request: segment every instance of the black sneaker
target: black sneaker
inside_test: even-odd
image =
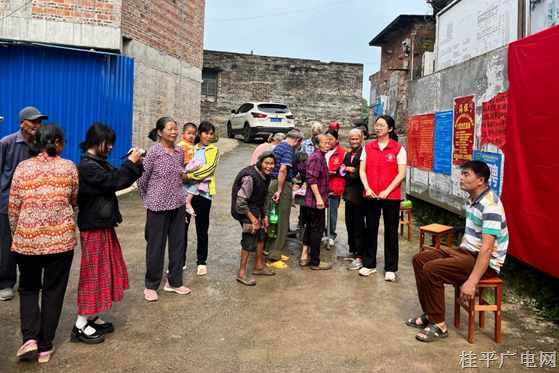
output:
[[[71,339],[70,337],[71,342],[82,342],[88,344],[96,344],[104,342],[105,338],[103,334],[98,330],[96,329],[95,333],[91,335],[86,335],[83,329],[79,329],[75,324],[71,333]]]
[[[114,327],[112,323],[110,322],[106,322],[106,321],[102,324],[95,323],[95,321],[99,318],[97,317],[93,318],[95,319],[88,320],[88,325],[95,329],[103,334],[106,334],[114,332]]]

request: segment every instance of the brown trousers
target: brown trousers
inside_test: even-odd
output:
[[[419,299],[423,312],[428,315],[429,320],[434,323],[440,323],[445,321],[445,307],[444,284],[456,284],[461,285],[467,280],[474,267],[477,256],[477,254],[463,249],[441,246],[440,250],[430,249],[426,249],[414,256],[412,262],[415,274],[418,294]],[[493,269],[488,269],[482,278],[497,276]]]

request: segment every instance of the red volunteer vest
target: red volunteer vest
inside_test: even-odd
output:
[[[364,150],[366,153],[366,173],[369,186],[375,194],[378,194],[389,186],[390,184],[398,174],[397,156],[402,146],[396,141],[390,139],[388,145],[381,151],[376,140],[372,141],[365,146]],[[401,183],[388,195],[387,199],[394,200],[401,200]]]

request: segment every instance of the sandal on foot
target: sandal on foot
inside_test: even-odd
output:
[[[308,259],[300,259],[299,262],[300,267],[306,267],[310,265],[310,258],[306,258]]]
[[[426,327],[430,324],[430,322],[427,317],[427,314],[422,314],[421,316],[409,319],[404,323],[408,326],[420,329],[424,329]],[[417,323],[417,319],[421,319],[421,324]]]
[[[252,278],[249,277],[245,275],[246,276],[240,277],[242,276],[237,276],[236,279],[238,282],[246,286],[254,286],[256,285],[256,281]]]
[[[55,351],[54,346],[51,350],[47,351],[40,352],[38,355],[38,363],[42,364],[43,363],[48,363],[50,360]]]
[[[448,337],[448,331],[442,331],[442,329],[435,324],[431,324],[425,328],[419,333],[415,337],[418,341],[425,342],[432,342],[436,340],[436,339],[440,339]]]
[[[252,274],[258,276],[274,276],[276,273],[272,270],[266,267],[262,267],[264,268],[253,270]]]
[[[35,360],[36,357],[38,353],[38,350],[37,341],[33,339],[29,339],[31,340],[27,340],[18,350],[17,353],[17,357],[19,361],[28,361]]]

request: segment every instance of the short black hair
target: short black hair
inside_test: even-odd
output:
[[[192,122],[188,122],[184,124],[182,130],[183,134],[189,128],[193,128],[197,131],[198,128],[196,124]]]
[[[462,170],[470,170],[477,176],[483,178],[486,185],[489,181],[491,173],[489,167],[485,162],[477,160],[471,160],[465,162],[461,167]]]
[[[198,128],[198,133],[206,133],[211,132],[215,133],[216,131],[215,127],[211,122],[207,121],[202,121],[204,122],[201,122]]]
[[[108,145],[114,144],[116,140],[116,135],[113,129],[105,124],[100,122],[94,122],[89,128],[86,133],[86,139],[80,144],[80,148],[85,152],[87,149],[96,147],[104,143]]]

